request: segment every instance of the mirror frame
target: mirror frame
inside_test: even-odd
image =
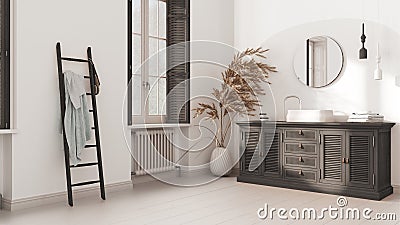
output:
[[[326,35],[316,35],[305,39],[308,40],[315,37],[324,37],[328,38],[334,42],[339,47],[341,54],[342,59],[341,62],[341,67],[338,73],[333,80],[325,85],[316,87],[309,86],[300,80],[300,78],[296,72],[295,65],[295,59],[298,52],[300,48],[297,48],[293,57],[292,64],[293,69],[296,80],[297,80],[303,85],[309,88],[324,88],[329,86],[336,82],[343,73],[345,66],[345,55],[342,47],[338,41],[330,36]]]

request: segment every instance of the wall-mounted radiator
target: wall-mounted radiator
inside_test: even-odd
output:
[[[137,176],[141,175],[164,172],[174,170],[175,166],[175,149],[173,143],[173,130],[165,129],[155,129],[147,130],[141,130],[135,131],[133,140],[133,144],[132,148],[133,154],[135,160],[133,163],[133,174]]]

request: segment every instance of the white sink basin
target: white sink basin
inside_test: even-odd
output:
[[[286,117],[286,121],[289,122],[333,122],[335,121],[333,113],[333,110],[288,110],[287,116]]]

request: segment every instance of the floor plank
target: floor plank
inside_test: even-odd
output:
[[[86,224],[107,225],[158,224],[186,224],[190,225],[219,224],[229,225],[266,224],[327,224],[331,225],[338,224],[400,224],[399,218],[395,221],[346,221],[326,219],[313,221],[307,220],[295,221],[291,219],[282,220],[278,218],[262,220],[257,217],[257,210],[266,204],[270,207],[288,209],[295,207],[300,209],[310,207],[320,209],[331,205],[336,207],[336,200],[338,196],[332,195],[264,186],[236,182],[236,178],[226,177],[206,185],[185,188],[168,185],[160,182],[151,182],[134,185],[133,189],[109,194],[106,201],[102,201],[95,197],[90,197],[76,200],[73,208],[68,207],[65,202],[12,212],[0,211],[0,224],[11,225],[44,225],[48,224],[67,225],[82,225]],[[355,198],[347,198],[349,207],[370,208],[377,212],[393,212],[400,216],[400,194],[394,194],[381,201],[373,201]]]

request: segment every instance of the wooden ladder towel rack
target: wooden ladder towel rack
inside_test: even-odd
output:
[[[97,109],[96,96],[95,79],[95,75],[96,71],[92,60],[92,56],[91,47],[87,47],[87,59],[74,58],[68,57],[63,57],[61,53],[61,44],[57,43],[56,47],[57,57],[58,70],[59,84],[60,100],[63,135],[63,140],[65,159],[66,178],[67,184],[68,202],[70,206],[73,206],[73,195],[72,188],[75,187],[89,185],[99,183],[100,185],[100,191],[101,197],[104,201],[106,199],[105,192],[103,171],[101,151],[99,130]],[[92,108],[89,112],[91,112],[93,116],[94,125],[91,129],[95,131],[95,144],[89,145],[91,144],[85,145],[85,149],[95,148],[97,155],[97,162],[83,163],[79,164],[75,166],[70,164],[70,159],[68,143],[66,138],[65,131],[64,121],[65,109],[65,89],[63,67],[63,61],[68,61],[84,63],[88,63],[89,76],[85,76],[84,79],[89,79],[90,83],[90,93],[86,93],[87,96],[91,96]],[[93,167],[91,166],[98,166],[98,180],[87,181],[73,184],[71,181],[71,168]]]

